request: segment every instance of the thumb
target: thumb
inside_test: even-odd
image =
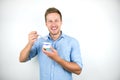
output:
[[[52,52],[56,52],[56,50],[51,46],[50,48]]]

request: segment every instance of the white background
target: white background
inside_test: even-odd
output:
[[[39,67],[37,59],[37,57],[33,58],[31,61],[24,63],[20,63],[19,60],[19,54],[21,50],[26,44],[28,40],[28,33],[33,30],[37,30],[39,34],[44,36],[48,33],[44,20],[44,14],[47,8],[51,7],[55,7],[59,9],[62,13],[63,17],[63,21],[62,30],[64,33],[76,38],[80,43],[81,48],[81,52],[84,66],[81,75],[77,75],[73,74],[73,76],[74,80],[120,80],[120,59],[119,61],[120,55],[120,1],[118,0],[65,0],[13,0],[0,0],[0,80],[39,80]]]

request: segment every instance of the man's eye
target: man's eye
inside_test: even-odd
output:
[[[60,20],[55,20],[55,22],[58,22]]]
[[[51,22],[53,21],[49,21],[47,22]]]

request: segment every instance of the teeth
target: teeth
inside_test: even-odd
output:
[[[53,27],[52,30],[55,30],[57,28]]]

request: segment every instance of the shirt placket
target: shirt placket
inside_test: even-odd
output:
[[[56,61],[52,60],[51,69],[51,80],[54,80],[54,74],[55,62]],[[52,43],[52,47],[55,48],[57,47],[55,47],[56,45],[56,41],[53,41]]]

